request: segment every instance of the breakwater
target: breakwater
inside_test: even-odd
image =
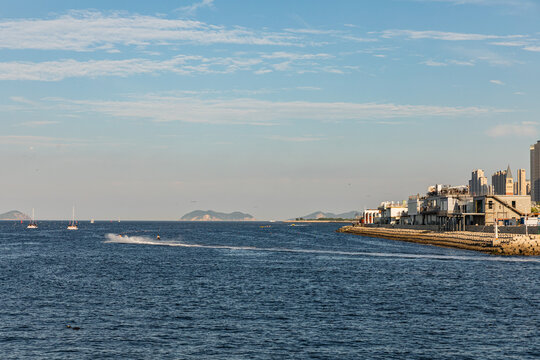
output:
[[[381,227],[353,226],[344,226],[337,231],[371,237],[375,237],[424,244],[478,251],[499,255],[509,255],[540,256],[540,235],[528,235],[501,233],[496,241],[494,233],[462,231],[443,232],[427,230]]]

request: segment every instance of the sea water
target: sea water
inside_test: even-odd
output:
[[[160,358],[165,359],[390,359],[537,359],[540,355],[540,258],[498,257],[474,252],[335,233],[340,224],[307,224],[293,227],[282,223],[98,222],[80,222],[78,231],[67,231],[65,222],[41,222],[37,230],[26,229],[24,224],[0,221],[0,359]]]

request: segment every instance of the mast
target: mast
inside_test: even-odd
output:
[[[67,228],[69,230],[78,230],[78,227],[75,222],[75,211],[74,206],[73,204],[72,211],[72,219],[70,223]]]

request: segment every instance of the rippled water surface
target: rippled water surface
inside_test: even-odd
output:
[[[0,359],[37,358],[60,359],[110,358],[217,359],[319,358],[324,359],[370,358],[453,359],[534,359],[540,358],[540,258],[504,258],[471,252],[334,233],[339,224],[310,224],[303,226],[273,223],[98,222],[94,224],[81,223],[79,231],[68,232],[62,222],[41,222],[39,230],[28,230],[20,223],[0,222]],[[81,328],[72,331],[66,325]]]

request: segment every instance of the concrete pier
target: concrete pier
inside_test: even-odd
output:
[[[504,255],[540,256],[540,235],[526,235],[501,233],[496,241],[494,233],[460,231],[444,232],[425,230],[382,227],[348,226],[344,226],[337,231],[371,237],[381,238],[404,241],[430,245],[478,251],[491,254]]]

